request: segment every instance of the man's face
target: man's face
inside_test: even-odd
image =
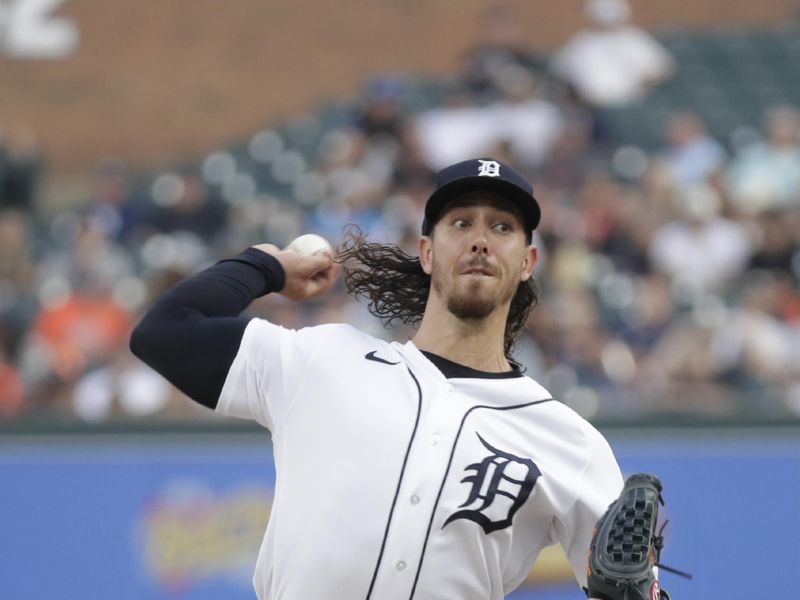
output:
[[[456,199],[446,206],[429,237],[423,236],[420,241],[420,259],[422,267],[431,277],[432,293],[440,297],[453,315],[461,319],[484,319],[496,310],[507,310],[520,282],[530,277],[537,258],[537,249],[527,244],[523,218],[514,205],[493,194],[473,193]]]

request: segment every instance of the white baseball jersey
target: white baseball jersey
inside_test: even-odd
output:
[[[276,488],[272,512],[256,565],[254,584],[259,600],[286,600],[338,598],[374,600],[500,600],[524,581],[542,548],[555,543],[563,545],[579,584],[585,585],[588,547],[595,522],[622,489],[622,476],[608,443],[592,426],[530,378],[447,378],[411,343],[387,343],[345,325],[325,325],[292,331],[257,318],[249,323],[222,390],[217,412],[256,420],[272,432],[276,473]]]

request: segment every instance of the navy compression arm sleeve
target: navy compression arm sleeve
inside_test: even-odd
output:
[[[254,299],[268,293],[282,290],[285,280],[285,273],[277,258],[251,247],[234,258],[222,261],[209,268],[186,279],[163,294],[153,305],[132,333],[130,347],[134,354],[157,371],[192,399],[211,408],[215,408],[230,367],[238,351],[244,331],[250,319],[238,316]]]

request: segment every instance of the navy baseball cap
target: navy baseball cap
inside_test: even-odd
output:
[[[441,212],[448,202],[454,198],[467,193],[484,190],[494,192],[514,203],[520,210],[524,217],[528,235],[538,226],[541,216],[539,204],[534,197],[531,184],[516,170],[510,166],[492,158],[478,158],[460,162],[442,169],[437,176],[435,189],[426,203],[422,231],[422,235],[429,235]]]

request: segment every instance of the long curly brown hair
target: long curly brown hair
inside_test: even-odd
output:
[[[337,261],[343,265],[345,287],[349,294],[368,299],[368,310],[388,328],[395,320],[415,327],[423,317],[430,289],[431,277],[422,270],[419,258],[408,254],[395,244],[382,244],[368,241],[359,227],[352,225],[345,229],[343,240],[337,250]],[[504,353],[509,360],[521,330],[538,301],[538,288],[532,277],[520,283],[511,302],[504,335]]]

